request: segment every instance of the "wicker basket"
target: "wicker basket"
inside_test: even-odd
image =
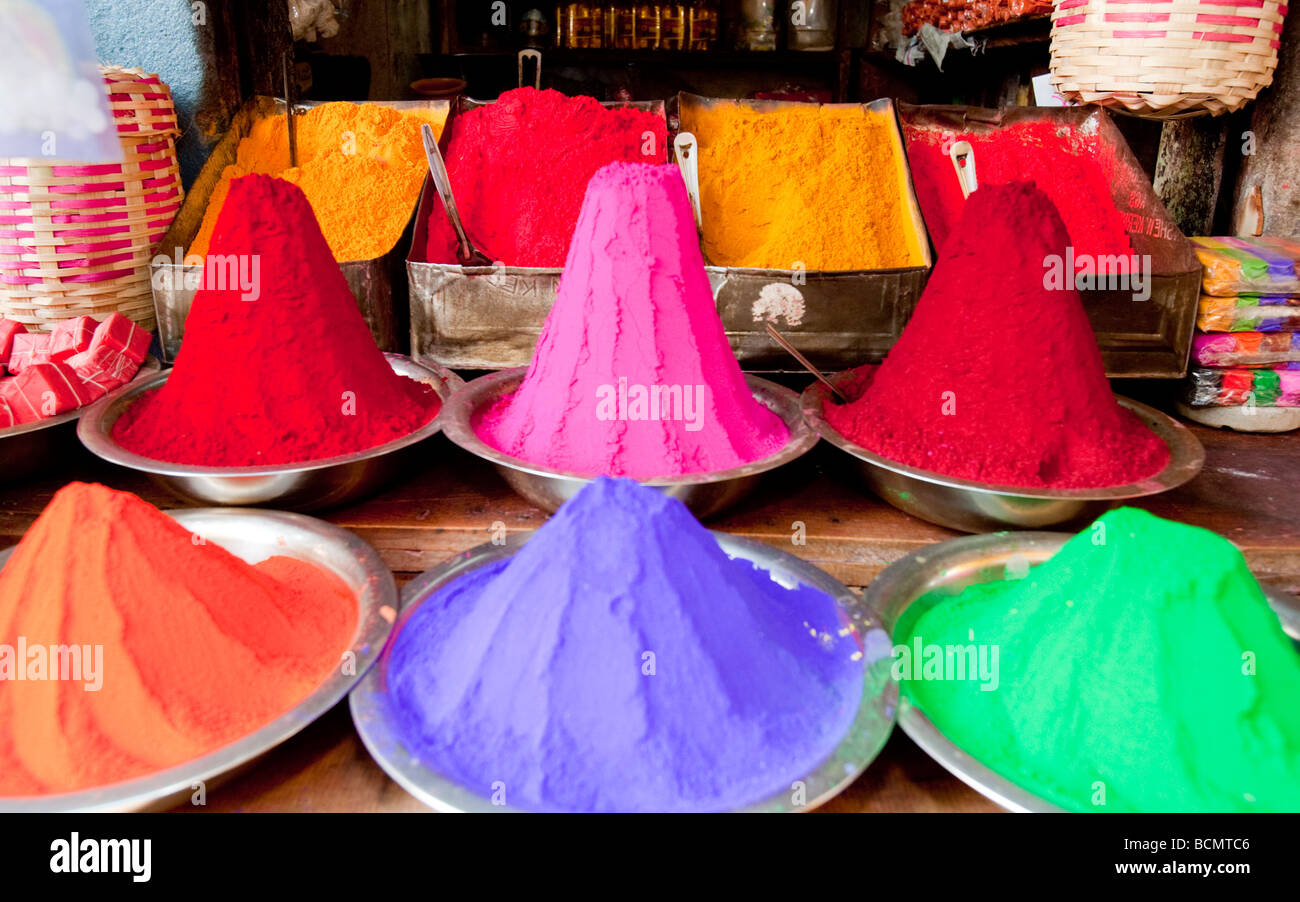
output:
[[[1059,0],[1052,15],[1051,54],[1052,82],[1066,99],[1102,104],[1115,110],[1149,118],[1168,119],[1236,111],[1272,81],[1287,5],[1277,0]]]
[[[0,316],[20,321],[33,331],[46,331],[57,321],[85,314],[100,318],[116,310],[151,331],[155,322],[148,268],[158,243],[181,204],[183,193],[175,149],[178,127],[170,90],[157,76],[106,65],[102,70],[125,162],[95,165],[50,159],[0,159]]]

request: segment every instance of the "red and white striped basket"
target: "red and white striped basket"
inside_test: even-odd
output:
[[[1287,4],[1278,0],[1058,0],[1052,15],[1051,54],[1052,82],[1066,99],[1096,103],[1147,118],[1179,118],[1236,111],[1272,81]]]
[[[86,314],[100,319],[116,310],[151,331],[155,325],[149,268],[155,249],[179,208],[184,197],[174,144],[179,128],[170,91],[157,75],[105,65],[102,72],[124,155],[123,163],[96,164],[41,158],[0,158],[0,316],[22,322],[32,331],[46,331],[58,321]]]

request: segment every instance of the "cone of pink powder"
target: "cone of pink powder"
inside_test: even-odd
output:
[[[779,401],[786,390],[742,374],[718,315],[701,254],[693,214],[680,173],[675,166],[615,162],[600,169],[590,181],[553,306],[528,367],[516,389],[464,413],[473,434],[466,446],[479,442],[521,464],[575,477],[622,476],[653,483],[774,466],[812,446],[816,439],[799,420],[797,400],[791,392],[792,418]],[[510,378],[505,372],[483,380]],[[464,391],[475,394],[473,382]]]

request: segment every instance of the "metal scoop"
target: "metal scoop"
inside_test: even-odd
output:
[[[290,53],[285,53],[282,57],[282,70],[284,85],[290,168],[296,168],[298,164],[295,103],[292,90],[290,71],[292,65]]]
[[[444,160],[429,124],[425,123],[422,127],[422,137],[427,160],[434,185],[442,201],[458,241],[457,257],[462,266],[489,267],[493,265],[491,259],[475,247],[471,241],[459,215]]]
[[[535,64],[533,85],[535,89],[540,90],[541,86],[542,54],[538,49],[527,49],[519,51],[517,58],[517,87],[524,87],[524,74],[525,60],[532,59]]]
[[[967,141],[961,141],[953,144],[949,152],[964,198],[968,198],[978,187],[973,146]]]
[[[680,132],[673,141],[675,160],[682,174],[698,228],[702,231],[702,210],[700,200],[698,172],[698,144],[694,135],[689,132]]]

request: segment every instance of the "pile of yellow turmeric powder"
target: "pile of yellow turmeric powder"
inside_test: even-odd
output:
[[[896,142],[892,117],[862,107],[809,105],[761,112],[742,102],[725,101],[683,109],[682,129],[693,133],[699,143],[698,163],[705,257],[710,264],[754,268],[825,270],[850,270],[918,266],[924,263],[922,248],[905,200],[906,182],[901,146]]]
[[[296,184],[306,195],[335,259],[341,262],[377,258],[394,248],[410,218],[427,169],[420,133],[421,124],[428,122],[439,136],[446,112],[427,109],[396,110],[387,106],[333,102],[314,107],[295,120],[299,166],[290,169],[286,116],[280,115],[257,121],[238,145],[236,163],[226,167],[208,203],[203,221],[187,253],[204,255],[232,179],[252,173],[274,175]]]

